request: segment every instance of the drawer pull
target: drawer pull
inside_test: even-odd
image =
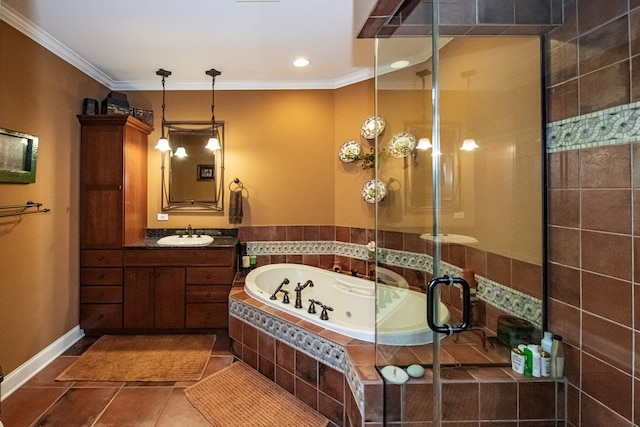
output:
[[[211,279],[211,275],[209,272],[206,276],[207,279]]]

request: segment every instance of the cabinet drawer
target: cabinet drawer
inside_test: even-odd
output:
[[[95,268],[91,267],[89,268],[80,268],[80,281],[81,285],[123,285],[123,268]]]
[[[123,254],[122,250],[82,250],[80,254],[80,265],[84,267],[120,267],[123,263]]]
[[[228,328],[228,307],[227,303],[192,303],[187,305],[186,312],[186,324],[187,328]]]
[[[226,303],[228,302],[228,297],[231,287],[230,285],[220,286],[207,286],[204,285],[200,286],[187,286],[186,297],[186,302],[191,303],[211,303],[215,302]]]
[[[80,303],[123,303],[123,290],[122,286],[80,286]]]
[[[232,284],[235,273],[234,269],[227,267],[189,267],[187,269],[186,278],[187,284],[204,285],[228,285]]]
[[[84,329],[122,329],[122,304],[80,304],[80,327]]]
[[[160,249],[128,249],[124,251],[124,264],[128,266],[215,266],[213,267],[224,266],[233,267],[233,264],[235,256],[233,248],[227,249],[188,249],[182,248]]]

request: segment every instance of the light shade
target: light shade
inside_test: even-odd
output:
[[[460,150],[467,151],[472,151],[480,147],[477,144],[474,139],[465,139],[460,149]]]
[[[416,147],[416,149],[421,150],[426,150],[432,147],[432,145],[429,139],[429,138],[424,137],[426,138],[420,138]]]
[[[213,137],[209,138],[208,142],[205,147],[207,149],[209,149],[213,151],[222,149],[221,148],[221,146],[216,136],[211,136]]]
[[[182,146],[181,146],[177,148],[174,154],[177,157],[184,158],[182,157],[187,157],[187,153],[184,147]]]
[[[171,150],[168,140],[165,138],[163,137],[159,139],[157,144],[154,148],[159,150],[163,152]]]

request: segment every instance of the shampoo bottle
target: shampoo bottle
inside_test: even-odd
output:
[[[562,378],[564,375],[564,365],[565,357],[562,339],[562,337],[558,335],[554,335],[553,340],[551,352],[551,378]]]
[[[551,332],[545,331],[542,338],[541,343],[542,351],[549,353],[551,352],[552,342],[552,336]]]
[[[532,377],[533,375],[533,355],[531,350],[528,346],[524,346],[522,350],[525,356],[525,360],[524,375],[528,377]]]

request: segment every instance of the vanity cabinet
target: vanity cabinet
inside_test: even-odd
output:
[[[123,328],[128,329],[201,329],[224,328],[228,327],[228,296],[235,273],[235,248],[179,249],[174,248],[160,249],[124,249]]]

